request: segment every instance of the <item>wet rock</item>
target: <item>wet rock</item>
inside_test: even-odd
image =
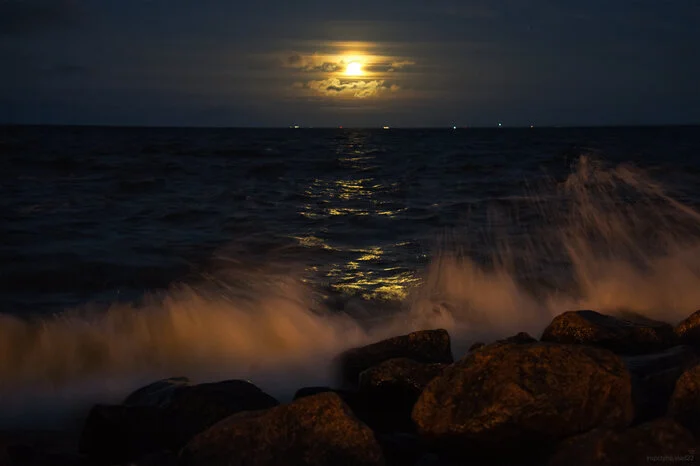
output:
[[[123,403],[126,406],[144,406],[165,407],[172,401],[176,393],[183,388],[191,385],[190,379],[183,377],[174,377],[155,382],[139,389],[128,396]]]
[[[674,330],[680,341],[685,344],[690,345],[696,348],[700,348],[700,310],[698,310],[676,326]]]
[[[338,360],[342,381],[344,385],[354,386],[358,385],[360,373],[387,360],[397,358],[408,358],[423,363],[453,363],[450,338],[446,330],[439,329],[414,332],[410,334],[385,340],[366,346],[349,350],[339,355]]]
[[[626,466],[666,462],[671,458],[680,463],[694,463],[696,443],[688,431],[671,419],[659,419],[626,430],[596,429],[590,432],[566,440],[559,446],[549,462],[549,466]],[[660,458],[667,457],[665,461]]]
[[[520,345],[515,344],[491,345],[473,353],[447,368],[424,389],[413,410],[412,417],[420,434],[442,452],[457,457],[469,457],[475,461],[482,459],[515,460],[526,457],[535,461],[562,439],[602,426],[621,427],[629,425],[633,417],[630,376],[620,357],[606,350],[586,346],[533,343]]]
[[[684,372],[677,381],[673,393],[669,402],[668,412],[669,416],[673,418],[692,432],[698,437],[700,437],[700,366],[696,366]]]
[[[566,312],[556,317],[545,330],[542,336],[541,341],[569,344],[580,344],[600,347],[622,354],[640,354],[659,351],[672,347],[678,342],[672,327],[668,324],[644,318],[640,316],[633,318],[629,315],[629,320],[614,317],[587,310]]]
[[[229,417],[193,438],[180,454],[180,466],[276,466],[299,465],[316,466],[385,465],[382,451],[372,431],[355,417],[347,405],[335,393],[324,393],[302,398],[288,405],[283,405],[264,411],[243,413]]]
[[[178,449],[193,437],[222,419],[242,411],[259,410],[277,406],[279,402],[260,390],[257,386],[245,381],[232,380],[215,383],[179,386],[168,395],[168,402],[160,408],[162,399],[151,394],[164,392],[142,389],[143,396],[132,398],[132,402],[156,401],[156,406],[97,406],[92,409],[86,421],[80,443],[80,451],[92,458],[115,462],[133,460],[153,452]],[[156,383],[148,387],[172,387],[168,383],[160,385]]]
[[[420,394],[430,381],[440,374],[447,365],[443,364],[423,364],[407,358],[399,358],[389,360],[364,371],[360,375],[359,391],[365,394],[370,404],[370,410],[379,415],[380,419],[371,420],[372,427],[381,431],[413,431],[414,427],[411,418],[411,412]]]
[[[698,364],[698,355],[688,346],[680,346],[658,353],[638,356],[622,357],[625,364],[632,376],[632,393],[635,406],[635,423],[645,422],[665,415],[671,395],[678,379],[686,369]]]

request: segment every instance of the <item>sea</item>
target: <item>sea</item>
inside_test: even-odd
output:
[[[249,380],[284,401],[299,387],[334,383],[333,357],[345,349],[421,329],[444,328],[450,332],[456,359],[475,341],[489,342],[524,330],[537,338],[555,315],[568,310],[591,309],[613,314],[631,312],[674,324],[700,307],[700,127],[357,129],[245,129],[4,126],[0,134],[0,428],[46,427],[82,416],[93,403],[119,403],[131,390],[163,377],[186,376],[196,383],[236,378]]]

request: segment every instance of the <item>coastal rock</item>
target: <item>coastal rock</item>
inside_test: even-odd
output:
[[[335,394],[341,398],[351,410],[356,417],[376,432],[388,432],[406,430],[413,430],[407,425],[404,417],[400,422],[397,418],[392,406],[387,407],[381,403],[382,398],[373,398],[372,394],[356,389],[334,389],[327,387],[306,387],[297,391],[294,397],[294,401],[303,398],[329,392]]]
[[[585,346],[532,343],[520,345],[516,344],[491,345],[472,353],[447,368],[424,389],[413,410],[412,417],[421,435],[445,454],[476,459],[484,457],[506,461],[517,457],[537,458],[564,438],[584,432],[599,426],[626,427],[633,419],[630,376],[620,357],[606,350]]]
[[[674,330],[680,341],[685,344],[690,345],[696,348],[700,347],[700,310],[698,310],[677,325]]]
[[[506,343],[523,344],[536,343],[538,340],[525,332],[521,332],[511,337],[507,338],[502,341]]]
[[[142,406],[165,407],[171,403],[176,393],[180,390],[191,385],[190,380],[186,377],[174,377],[157,381],[139,389],[128,396],[122,404],[126,406]]]
[[[408,358],[423,363],[453,363],[450,338],[446,330],[439,329],[414,332],[409,334],[388,339],[363,347],[351,349],[338,356],[338,362],[343,384],[351,386],[357,386],[360,373],[387,360],[397,358]]]
[[[370,403],[372,410],[381,414],[381,419],[376,419],[371,423],[380,430],[412,431],[414,427],[411,418],[411,412],[420,394],[430,381],[440,374],[447,365],[443,364],[423,364],[407,358],[396,358],[384,362],[360,373],[359,391],[365,394]]]
[[[288,405],[283,405],[267,410],[234,415],[220,422],[193,438],[180,454],[180,466],[284,466],[295,464],[310,466],[377,466],[385,464],[380,446],[371,430],[357,419],[340,397],[333,393],[324,393],[302,398]]]
[[[686,370],[698,363],[698,356],[690,346],[678,346],[659,353],[626,357],[622,357],[625,364],[632,376],[632,393],[635,406],[635,423],[645,422],[665,415],[671,395],[678,379]]]
[[[684,372],[677,381],[673,393],[669,402],[668,412],[669,416],[673,418],[700,438],[700,364]]]
[[[662,462],[661,457],[675,457],[679,463],[694,463],[696,443],[688,431],[671,419],[659,419],[654,421],[624,430],[598,429],[566,440],[559,446],[549,462],[549,466],[568,466],[572,465],[587,466],[624,466],[646,464],[657,462]]]
[[[556,317],[545,330],[541,338],[542,341],[569,344],[580,344],[604,348],[620,354],[641,354],[663,350],[673,346],[678,342],[672,327],[668,324],[637,316],[628,320],[602,314],[589,310],[566,312]]]
[[[472,344],[468,350],[468,352],[472,352],[482,348],[486,346],[483,342],[477,342],[473,344]]]
[[[237,380],[195,385],[181,385],[168,396],[168,402],[161,407],[163,398],[151,396],[154,392],[163,394],[157,390],[151,391],[148,387],[172,387],[172,384],[158,382],[134,393],[130,402],[150,402],[154,400],[157,406],[95,406],[90,412],[85,424],[80,442],[80,451],[92,458],[114,462],[132,460],[154,451],[178,449],[193,437],[222,419],[239,412],[266,409],[276,406],[280,403],[249,382]],[[133,396],[140,392],[143,396]]]
[[[176,423],[177,431],[177,444],[184,443],[194,435],[206,429],[221,420],[233,414],[243,411],[261,410],[278,406],[279,402],[252,383],[242,380],[230,380],[219,382],[194,385],[185,387],[175,392],[173,398],[165,409],[169,417]]]

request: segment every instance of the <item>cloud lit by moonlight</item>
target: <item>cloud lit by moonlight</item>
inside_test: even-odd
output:
[[[323,97],[364,99],[369,98],[378,98],[382,96],[395,93],[402,89],[399,82],[404,72],[410,72],[416,63],[403,57],[378,56],[360,53],[323,54],[317,53],[306,54],[295,53],[285,58],[284,66],[300,77],[304,75],[311,75],[312,79],[299,79],[293,84],[292,88],[304,93]]]

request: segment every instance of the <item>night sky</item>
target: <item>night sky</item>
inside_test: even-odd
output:
[[[645,124],[700,124],[700,0],[431,0],[320,2],[297,0],[219,1],[209,0],[0,0],[0,122],[23,123],[189,126],[384,126],[494,126],[500,121],[506,126]]]

